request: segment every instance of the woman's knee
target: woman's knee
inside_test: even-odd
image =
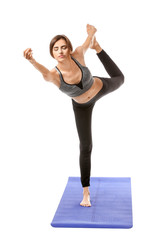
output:
[[[124,82],[124,75],[123,74],[119,76],[114,78],[112,83],[111,84],[111,91],[113,91],[119,88]]]
[[[90,154],[92,150],[92,143],[87,143],[83,144],[80,144],[80,150],[81,154],[86,154],[84,155],[89,154]]]
[[[124,82],[125,78],[123,74],[120,76],[120,78],[121,86]]]

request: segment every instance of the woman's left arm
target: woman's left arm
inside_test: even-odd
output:
[[[96,34],[97,29],[92,25],[87,24],[86,29],[87,27],[87,34],[88,34],[87,38],[84,43],[83,43],[81,47],[82,47],[83,52],[85,55],[85,53],[92,43],[92,42],[94,38],[95,32]]]
[[[77,47],[73,53],[72,52],[72,56],[76,58],[81,64],[85,66],[84,55],[87,50],[91,45],[93,40],[94,40],[94,34],[95,34],[97,30],[94,26],[87,24],[87,27],[86,25],[88,35],[85,41],[81,46]]]
[[[88,36],[87,37],[84,43],[80,46],[75,49],[75,54],[78,53],[78,55],[83,55],[83,57],[85,53],[91,45],[93,40],[94,40],[94,36],[97,30],[94,26],[87,24],[86,28]]]

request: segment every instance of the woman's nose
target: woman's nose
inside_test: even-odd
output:
[[[60,47],[59,49],[59,53],[62,53],[62,49]]]

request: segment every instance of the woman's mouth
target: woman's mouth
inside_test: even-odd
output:
[[[63,58],[65,56],[63,55],[59,55],[59,58]]]

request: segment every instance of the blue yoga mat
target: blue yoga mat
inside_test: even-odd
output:
[[[133,226],[132,221],[132,211],[131,188],[131,178],[116,178],[94,177],[90,178],[90,188],[91,207],[84,207],[80,205],[82,198],[83,191],[79,177],[69,177],[67,184],[60,202],[52,221],[51,226],[56,227],[89,228],[130,228]]]

